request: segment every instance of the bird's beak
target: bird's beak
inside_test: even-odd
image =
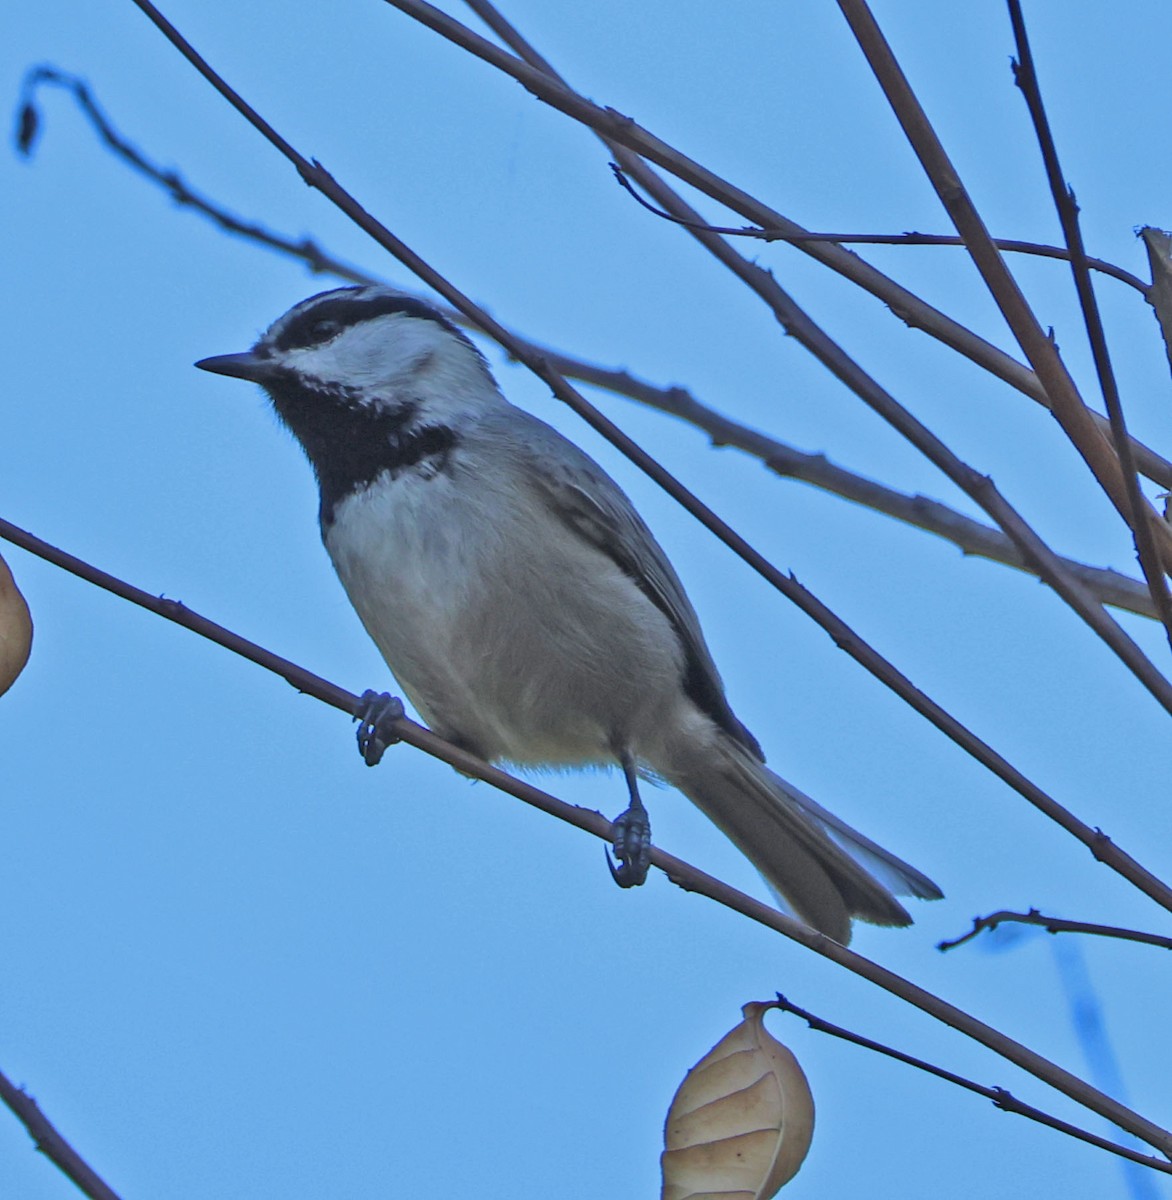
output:
[[[259,356],[252,352],[247,352],[209,357],[194,363],[197,368],[214,373],[261,383],[271,378],[276,365],[269,359]]]

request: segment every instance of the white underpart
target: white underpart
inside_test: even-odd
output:
[[[678,722],[677,708],[692,707],[679,690],[682,653],[667,620],[618,568],[517,488],[491,452],[482,458],[458,448],[454,474],[428,479],[409,471],[355,494],[340,504],[324,540],[341,580],[366,627],[411,701],[436,729],[470,741],[485,755],[533,765],[614,762],[620,746],[650,752],[664,727]]]

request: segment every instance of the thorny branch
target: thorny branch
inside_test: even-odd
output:
[[[773,1006],[784,1012],[791,1013],[806,1021],[810,1028],[889,1057],[991,1100],[995,1106],[1003,1111],[1025,1117],[1101,1149],[1164,1173],[1172,1174],[1172,1163],[1146,1155],[1071,1124],[1022,1101],[1004,1088],[987,1086],[831,1023],[796,1005],[779,993]]]
[[[884,989],[971,1038],[1172,1158],[1172,1134],[987,1024],[906,979],[657,847],[651,848],[652,863],[684,890],[698,893],[798,943]],[[354,716],[362,705],[358,696],[189,609],[180,602],[157,597],[47,543],[0,518],[0,536],[84,580],[186,628],[279,675],[299,691]],[[405,716],[393,723],[397,738],[518,799],[605,841],[612,840],[612,824],[600,813],[566,803],[473,756]]]
[[[945,538],[967,553],[982,557],[1037,575],[1036,571],[1003,532],[974,520],[938,501],[919,495],[907,495],[829,462],[824,455],[807,453],[734,420],[703,404],[682,386],[658,387],[623,370],[590,363],[514,334],[534,355],[541,356],[564,375],[629,398],[690,423],[708,434],[715,446],[733,446],[756,457],[777,474],[805,482]],[[359,285],[382,281],[333,257],[313,240],[288,238],[254,221],[245,220],[192,188],[176,170],[160,168],[117,131],[82,80],[50,66],[34,68],[26,77],[22,107],[23,152],[30,153],[40,122],[34,103],[36,86],[47,82],[70,91],[111,152],[166,191],[178,203],[203,214],[223,230],[304,262],[314,274],[328,274]],[[1142,583],[1110,569],[1096,568],[1063,557],[1063,565],[1100,601],[1150,618],[1156,615],[1150,594]],[[480,328],[458,311],[427,296],[451,320],[475,331]]]
[[[1172,645],[1172,598],[1150,519],[1148,507],[1137,476],[1123,410],[1089,270],[1074,194],[1063,178],[1056,147],[1043,102],[1019,0],[1007,0],[1019,59],[1015,66],[1015,78],[1024,95],[1038,139],[1050,188],[1068,248],[1074,280],[1125,486],[1128,521],[1133,534],[1138,559],[1166,633]]]
[[[1120,927],[1047,916],[1032,907],[1027,913],[1021,913],[1010,910],[1002,910],[983,917],[974,918],[972,929],[961,936],[939,942],[936,948],[943,952],[964,944],[984,931],[992,931],[1003,923],[1014,923],[1038,926],[1053,934],[1068,932],[1089,934],[1151,945],[1166,949],[1172,949],[1172,936],[1161,935]]]
[[[119,1200],[118,1196],[82,1158],[45,1115],[34,1099],[0,1072],[0,1100],[23,1124],[39,1150],[65,1174],[84,1195],[94,1200]]]

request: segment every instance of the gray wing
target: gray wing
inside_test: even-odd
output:
[[[668,619],[685,654],[684,690],[692,701],[723,730],[759,760],[765,761],[758,742],[730,709],[717,668],[705,643],[697,617],[670,562],[624,493],[587,455],[543,422],[531,417],[539,433],[528,447],[532,469],[528,476],[550,510],[578,536],[611,560]]]

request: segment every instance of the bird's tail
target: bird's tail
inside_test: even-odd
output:
[[[667,778],[701,809],[755,865],[772,889],[799,919],[843,944],[849,943],[852,918],[879,925],[906,926],[913,920],[896,898],[896,894],[928,899],[941,898],[942,892],[929,878],[851,828],[763,765],[746,749],[723,733],[686,755],[686,768],[671,771]]]

